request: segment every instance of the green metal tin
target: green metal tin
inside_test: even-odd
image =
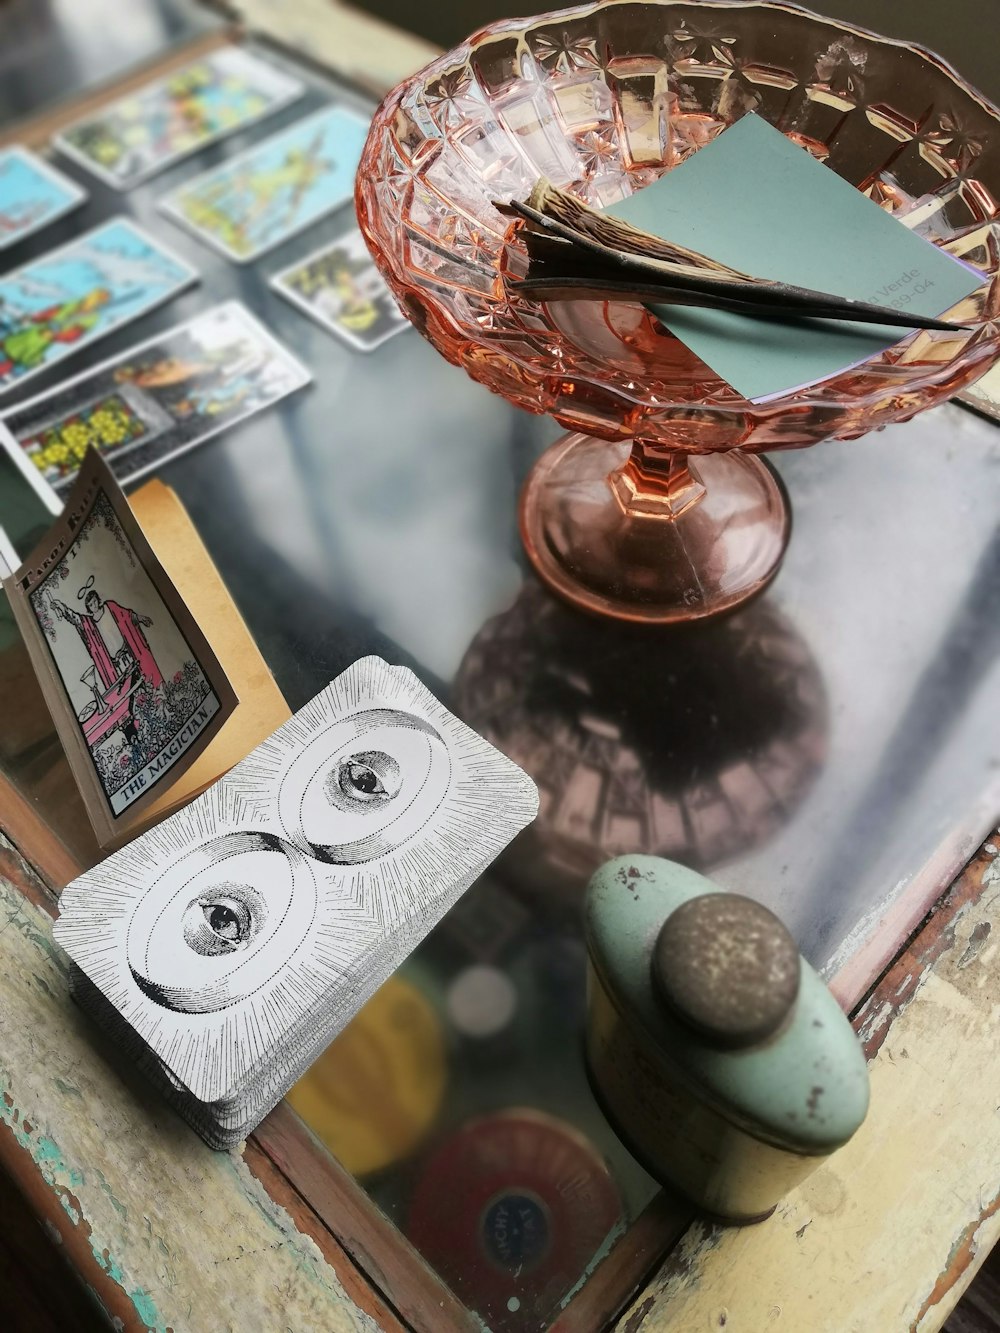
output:
[[[768,1214],[783,1194],[856,1131],[867,1111],[869,1088],[865,1057],[850,1024],[815,971],[801,958],[798,989],[778,1029],[758,1044],[733,1048],[707,1038],[671,1009],[653,978],[653,955],[663,924],[677,908],[695,898],[722,892],[711,881],[684,867],[654,856],[624,856],[607,863],[593,877],[587,894],[586,927],[590,965],[587,1055],[593,1083],[619,1133],[655,1176],[675,1186],[711,1213],[746,1222]]]

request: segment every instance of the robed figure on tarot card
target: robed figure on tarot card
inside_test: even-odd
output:
[[[84,602],[85,612],[76,611],[59,600],[52,600],[54,612],[76,629],[93,664],[93,683],[97,712],[107,711],[106,696],[120,683],[137,684],[139,676],[154,690],[163,686],[163,677],[142,627],[152,626],[152,619],[111,599],[101,600],[92,575],[76,595]]]

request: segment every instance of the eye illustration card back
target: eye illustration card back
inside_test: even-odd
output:
[[[196,271],[124,217],[115,217],[68,244],[30,262],[0,279],[0,394],[168,300],[198,280]]]
[[[132,480],[273,404],[311,381],[311,374],[267,332],[242,304],[227,301],[24,404],[19,404],[1,417],[14,439],[16,451],[41,480],[63,496],[71,489],[88,448],[97,449],[121,482]]]
[[[54,146],[111,186],[124,191],[204,147],[254,123],[298,98],[305,91],[302,82],[248,51],[229,46],[198,59],[171,74],[129,94],[63,130],[54,140]]]
[[[535,786],[519,768],[446,710],[409,671],[372,657],[358,661],[200,797],[75,881],[64,892],[55,937],[170,1078],[220,1117],[251,1104],[259,1118],[348,1021],[538,809]]]
[[[369,125],[355,110],[333,105],[303,119],[220,166],[186,182],[159,205],[168,216],[227,257],[237,262],[248,262],[279,245],[351,199],[355,175]]]
[[[86,459],[61,517],[4,587],[100,842],[109,843],[200,754],[232,712],[238,701],[215,655],[160,565],[105,463],[92,451]]]
[[[85,201],[87,193],[74,182],[25,148],[16,145],[0,150],[0,250],[7,248],[75,209]]]

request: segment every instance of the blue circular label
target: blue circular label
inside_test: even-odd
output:
[[[526,1271],[536,1266],[544,1258],[549,1246],[550,1229],[547,1211],[539,1199],[528,1193],[502,1193],[488,1204],[482,1216],[481,1230],[485,1252],[492,1262],[503,1269],[513,1271]]]

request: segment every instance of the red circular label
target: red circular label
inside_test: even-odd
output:
[[[510,1110],[470,1121],[446,1142],[431,1159],[417,1185],[410,1207],[407,1236],[462,1300],[499,1330],[537,1327],[578,1280],[621,1215],[620,1193],[596,1149],[574,1128],[550,1116],[530,1110]]]

